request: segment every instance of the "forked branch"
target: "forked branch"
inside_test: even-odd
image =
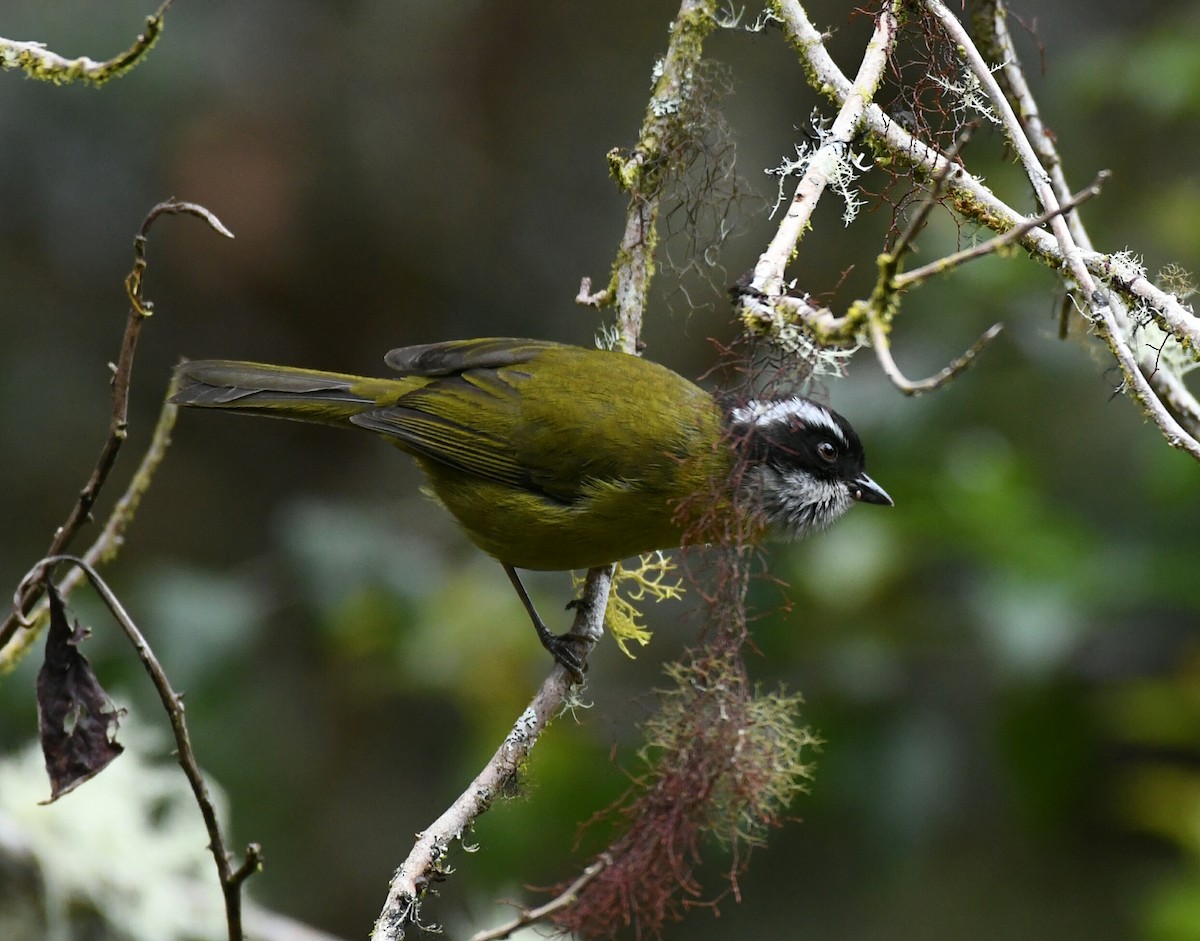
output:
[[[1049,231],[1039,225],[1026,229],[1018,240],[1033,256],[1062,275],[1094,332],[1105,342],[1123,373],[1124,383],[1169,443],[1199,460],[1200,404],[1175,373],[1170,375],[1155,356],[1133,349],[1140,319],[1151,320],[1191,358],[1200,357],[1200,319],[1175,297],[1151,284],[1142,273],[1121,262],[1120,257],[1093,251],[1077,213],[1064,218],[1062,209],[1069,196],[1053,143],[1038,121],[1018,118],[1017,113],[1036,116],[1037,110],[1024,79],[1014,79],[1020,68],[1006,31],[993,30],[1005,50],[1004,71],[1007,87],[1019,99],[1015,110],[970,36],[950,10],[938,0],[922,1],[987,95],[1020,157],[1045,212],[1059,211],[1048,219]],[[814,84],[843,104],[851,100],[854,86],[829,55],[821,35],[798,0],[776,0],[774,14],[805,63]],[[878,146],[923,175],[934,177],[945,169],[948,158],[895,121],[874,103],[867,103],[861,125]],[[962,167],[947,176],[947,195],[954,207],[967,219],[1004,233],[1023,225],[1028,218],[997,197],[981,180]],[[824,341],[844,343],[867,326],[865,316],[836,318],[836,335],[816,334]],[[991,5],[994,23],[1002,19],[1003,9],[998,0]],[[1127,303],[1138,307],[1138,322],[1130,317]]]

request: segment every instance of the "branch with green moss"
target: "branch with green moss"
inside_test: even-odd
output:
[[[59,84],[82,82],[98,86],[127,73],[142,61],[156,42],[164,27],[164,15],[173,0],[164,0],[155,13],[147,17],[144,30],[129,48],[113,58],[103,61],[97,61],[85,56],[69,59],[46,48],[45,43],[11,40],[0,37],[0,69],[19,69],[32,78]]]
[[[628,152],[617,147],[608,153],[609,170],[621,190],[629,195],[626,224],[607,288],[592,294],[590,279],[583,279],[578,302],[595,306],[613,304],[616,310],[616,322],[610,346],[636,353],[650,284],[654,274],[654,256],[658,238],[658,220],[664,184],[680,169],[680,155],[685,152],[695,130],[688,125],[697,74],[701,64],[704,41],[718,25],[716,0],[684,0],[672,25],[667,52],[653,67],[654,84],[636,144]]]

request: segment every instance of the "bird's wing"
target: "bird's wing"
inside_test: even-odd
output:
[[[429,379],[388,404],[353,415],[352,423],[396,440],[407,451],[471,475],[537,493],[560,502],[571,502],[576,488],[549,488],[535,477],[544,477],[522,460],[520,447],[524,417],[518,385],[530,376],[519,368],[542,352],[560,345],[543,341],[511,339],[484,339],[455,341],[392,350],[384,360],[403,375]]]

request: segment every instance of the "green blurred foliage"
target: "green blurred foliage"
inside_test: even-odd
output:
[[[871,473],[897,498],[894,511],[863,507],[819,540],[770,548],[771,579],[754,584],[754,679],[804,693],[805,718],[825,739],[811,791],[754,861],[719,921],[699,910],[670,937],[1200,938],[1198,472],[1118,397],[1112,368],[1082,335],[1056,340],[1058,300],[1051,277],[1018,257],[982,261],[913,293],[896,325],[895,354],[909,376],[933,373],[999,319],[1008,330],[968,373],[945,390],[913,401],[895,394],[865,355],[828,393],[866,440]],[[596,319],[571,305],[581,276],[606,277],[623,223],[603,154],[632,140],[675,2],[607,4],[215,2],[173,6],[163,38],[144,66],[100,92],[0,77],[0,303],[4,540],[0,568],[12,586],[36,559],[90,469],[108,417],[107,373],[122,327],[131,238],[147,208],[170,194],[207,204],[238,234],[228,245],[188,220],[161,222],[151,238],[147,294],[157,303],[136,367],[131,435],[118,477],[145,443],[171,364],[180,356],[231,356],[372,373],[389,347],[457,336],[513,333],[589,343]],[[233,844],[262,841],[268,868],[251,885],[257,898],[349,938],[363,935],[413,832],[435,817],[497,745],[548,666],[500,569],[462,542],[394,448],[329,430],[187,413],[111,577],[186,698],[197,751],[232,806]],[[1195,270],[1199,211],[1195,3],[1018,5],[1045,49],[1021,34],[1031,80],[1077,186],[1108,166],[1115,177],[1083,211],[1099,247],[1142,252],[1152,273],[1173,261]],[[607,643],[592,661],[587,707],[560,719],[536,749],[521,794],[483,817],[436,903],[439,918],[460,934],[497,918],[494,899],[560,880],[601,844],[604,828],[576,829],[624,791],[662,666],[693,639],[695,600],[648,611],[657,636],[632,662]],[[768,201],[775,183],[760,172],[791,151],[816,97],[776,36],[719,33],[711,47],[735,78],[726,109],[749,185]],[[133,0],[96,5],[9,0],[0,14],[0,33],[99,58],[125,47],[148,9]],[[721,293],[666,268],[647,330],[648,354],[692,376],[712,365],[708,337],[728,335]],[[888,212],[867,213],[847,232],[825,205],[792,270],[803,290],[834,291],[839,305],[866,291]],[[74,604],[96,631],[87,653],[138,724],[163,725],[139,665],[83,595]],[[0,748],[12,752],[34,737],[33,663],[0,680]],[[712,282],[722,288],[750,265],[774,225],[760,213],[727,248]],[[859,57],[867,23],[829,2],[814,10],[847,69]],[[1010,177],[996,132],[981,129],[967,155],[998,186]],[[971,236],[937,213],[919,248],[925,260]],[[549,620],[569,596],[567,576],[543,575],[530,585]]]

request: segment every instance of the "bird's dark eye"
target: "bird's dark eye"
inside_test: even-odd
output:
[[[829,440],[824,440],[818,444],[816,450],[819,457],[828,463],[832,463],[838,458],[838,451],[835,445]]]

